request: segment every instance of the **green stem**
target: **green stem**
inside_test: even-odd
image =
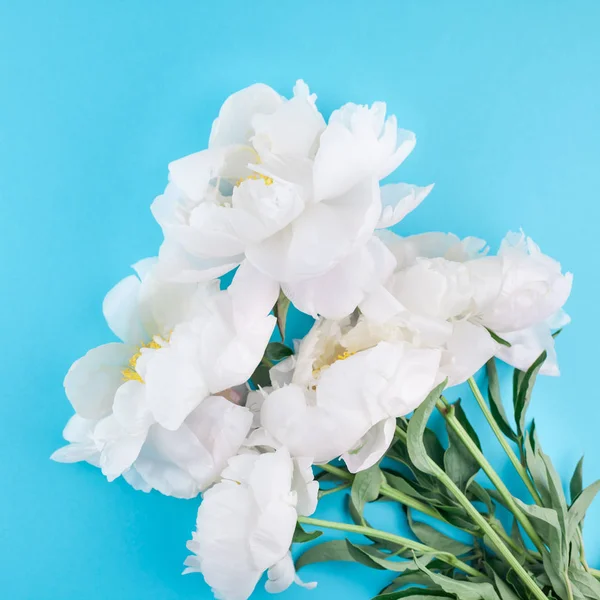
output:
[[[398,426],[396,426],[395,431],[395,435],[404,442],[408,441],[407,440],[407,435],[405,431],[403,430]]]
[[[596,569],[590,567],[589,570],[590,574],[596,578],[596,579],[600,580],[600,570]]]
[[[384,482],[380,488],[380,493],[384,496],[397,501],[407,506],[437,519],[442,519],[441,515],[433,508],[418,500],[400,491],[393,488]],[[343,480],[349,481],[353,481],[354,475],[342,469],[329,464],[321,464],[320,468],[336,476]]]
[[[500,429],[487,405],[483,396],[474,379],[470,378],[468,382],[474,396],[478,404],[495,435],[508,457],[510,461],[526,486],[529,492],[536,503],[541,506],[542,504],[541,498],[524,467]]]
[[[343,480],[352,481],[354,477],[352,474],[339,467],[336,467],[330,464],[319,464],[318,467],[325,471],[338,477]]]
[[[318,495],[319,499],[330,494],[332,494],[347,488],[350,487],[351,483],[347,481],[335,487],[327,489],[320,489]]]
[[[376,529],[365,526],[355,525],[299,516],[298,522],[305,525],[309,525],[365,535],[366,536],[391,542],[411,549],[424,554],[434,555],[442,561],[449,565],[457,568],[474,577],[479,577],[481,573],[451,554],[446,552],[440,552],[433,548],[418,542],[400,536]]]
[[[524,568],[504,543],[500,537],[489,523],[479,512],[448,475],[432,459],[428,458],[428,463],[431,471],[446,487],[450,491],[476,524],[477,524],[488,537],[493,546],[512,568],[531,592],[536,599],[540,600],[549,600],[530,575]]]
[[[444,520],[438,511],[422,502],[400,491],[393,488],[386,483],[383,483],[380,488],[380,493],[384,496],[397,501],[404,505],[414,509],[433,518],[440,520]]]
[[[501,525],[490,521],[491,525],[498,534],[503,540],[506,543],[517,553],[523,553],[523,551],[507,533]],[[427,512],[421,509],[417,509],[426,514],[460,529],[471,535],[477,535],[477,533],[472,530],[460,527],[448,521],[438,512],[434,508]],[[539,553],[533,553],[528,550],[527,555],[531,554],[533,558],[540,557]],[[392,456],[386,456],[391,460],[398,461],[398,459]],[[401,502],[404,502],[399,498],[394,498]],[[391,498],[393,496],[389,495],[387,496]]]
[[[461,440],[502,496],[508,508],[514,515],[534,544],[540,553],[545,546],[539,536],[532,526],[529,520],[515,502],[512,495],[502,480],[485,457],[477,445],[456,417],[452,407],[447,408],[443,402],[438,402],[437,407],[453,430]]]

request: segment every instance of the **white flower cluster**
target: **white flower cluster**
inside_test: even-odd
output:
[[[552,331],[569,321],[561,309],[570,293],[572,277],[522,234],[508,234],[496,256],[488,256],[485,241],[434,232],[402,238],[387,230],[420,204],[433,187],[379,183],[399,166],[415,146],[415,135],[398,127],[382,102],[370,107],[346,104],[325,121],[305,83],[299,80],[289,101],[264,84],[254,85],[228,97],[212,127],[208,148],[169,164],[169,185],[151,208],[165,235],[157,258],[142,260],[106,297],[103,307],[107,324],[121,341],[97,347],[75,362],[65,378],[66,394],[76,412],[63,431],[69,444],[55,452],[53,459],[64,462],[86,461],[100,468],[109,481],[122,475],[134,488],[189,499],[203,492],[186,571],[200,571],[219,599],[246,600],[266,570],[268,591],[282,591],[297,579],[289,551],[298,515],[309,516],[316,508],[318,486],[311,467],[341,457],[352,473],[368,468],[381,458],[392,441],[397,418],[413,411],[436,385],[447,379],[451,386],[465,381],[494,356],[524,370],[546,349],[542,373],[558,374]],[[295,353],[270,369],[271,386],[258,387],[250,381],[275,333],[276,318],[271,312],[283,293],[295,308],[317,319],[309,334],[296,344]],[[231,286],[221,291],[218,277],[237,268]]]

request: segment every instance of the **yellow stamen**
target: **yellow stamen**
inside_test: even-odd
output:
[[[137,362],[142,354],[141,350],[145,348],[152,349],[159,349],[164,346],[157,339],[165,342],[169,340],[163,340],[158,336],[154,336],[156,337],[149,342],[140,344],[136,353],[130,358],[128,367],[126,367],[122,370],[122,374],[124,381],[138,381],[145,384],[145,382],[136,370]]]
[[[235,186],[237,187],[245,181],[250,180],[261,180],[268,186],[273,185],[274,181],[271,177],[264,175],[260,173],[253,173],[247,177],[241,178],[236,182]]]
[[[342,353],[338,353],[334,360],[330,363],[326,363],[321,365],[314,369],[313,368],[312,374],[315,379],[319,377],[322,371],[327,369],[335,362],[339,361],[344,360],[356,354],[356,352],[351,352],[345,349]]]

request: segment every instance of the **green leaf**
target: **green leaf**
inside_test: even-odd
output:
[[[456,580],[430,571],[415,558],[415,561],[422,571],[428,575],[433,583],[441,587],[444,591],[457,596],[461,600],[500,600],[493,586],[489,583],[475,583]]]
[[[467,416],[462,407],[462,403],[459,398],[452,406],[456,417],[463,427],[481,451],[481,444],[478,436],[475,430],[469,421]]]
[[[552,508],[546,508],[535,505],[527,505],[518,498],[514,498],[515,502],[528,517],[533,527],[540,537],[552,550],[556,549],[560,550],[560,541],[562,538],[562,531],[558,515],[556,510]]]
[[[583,489],[583,466],[584,456],[578,462],[570,482],[570,494],[571,504],[575,501]]]
[[[423,438],[427,423],[430,416],[446,385],[447,381],[444,381],[430,392],[430,393],[424,401],[415,411],[409,422],[407,430],[407,446],[409,455],[411,460],[420,471],[433,475],[437,473],[437,467],[428,454],[424,443]]]
[[[502,600],[520,600],[517,595],[510,586],[494,573],[494,581],[499,594]]]
[[[348,540],[346,540],[351,554],[355,557],[357,562],[380,570],[389,570],[395,572],[415,571],[420,569],[413,560],[390,560],[389,556],[379,551],[371,546],[365,545],[360,546],[353,544]],[[431,560],[431,557],[423,557],[422,561],[426,564]]]
[[[287,316],[290,304],[290,301],[281,290],[278,299],[273,310],[274,314],[276,318],[279,331],[283,342],[285,341],[285,336]]]
[[[542,552],[544,572],[552,586],[556,595],[558,595],[561,600],[571,600],[571,596],[570,596],[566,586],[565,575],[560,565],[558,565],[556,559],[544,548]]]
[[[561,479],[553,465],[549,456],[543,453],[540,444],[536,440],[536,450],[545,465],[548,483],[548,487],[550,498],[550,506],[556,510],[561,529],[563,542],[567,540],[567,514],[568,508],[566,498],[563,489]],[[566,545],[563,549],[566,550]]]
[[[488,515],[493,516],[495,513],[495,506],[492,501],[491,497],[487,490],[476,481],[472,481],[469,485],[468,490],[469,494],[481,502],[485,505],[488,511]]]
[[[423,543],[440,551],[449,553],[459,557],[471,551],[473,547],[453,539],[443,534],[431,526],[425,523],[413,520],[411,511],[407,509],[407,518],[409,526],[414,535]]]
[[[417,491],[404,477],[398,474],[392,473],[386,470],[384,473],[386,480],[389,486],[405,494],[414,498],[428,503],[431,499]]]
[[[381,570],[386,570],[387,568],[372,558],[367,553],[362,551],[360,547],[351,543],[347,538],[345,541],[349,553],[357,563],[361,564],[370,568]]]
[[[514,369],[513,374],[513,383],[512,381],[513,387],[513,406],[516,407],[520,384],[524,374],[523,372],[517,369]]]
[[[447,594],[442,591],[430,590],[423,588],[412,587],[401,591],[378,595],[371,600],[419,600],[423,598],[427,598],[430,600],[446,600],[455,597]]]
[[[499,336],[489,328],[485,327],[485,328],[488,332],[494,341],[506,347],[511,347],[511,345],[508,341],[504,339]]]
[[[583,520],[588,509],[597,494],[600,490],[600,480],[598,480],[583,490],[572,505],[567,514],[567,541],[572,540],[576,533],[576,529]]]
[[[392,552],[398,552],[399,550],[402,556],[410,557],[413,553],[406,551],[402,552],[402,547],[393,542],[381,540],[377,538],[374,538],[368,535],[364,536],[380,548],[384,548]],[[351,519],[355,524],[368,527],[371,527],[370,523],[365,519],[363,515],[359,513],[353,502],[351,497],[348,497],[348,506]]]
[[[269,361],[275,363],[280,361],[292,355],[293,354],[293,350],[284,344],[280,342],[269,342],[265,351],[265,358]]]
[[[303,543],[311,541],[321,536],[323,532],[318,530],[310,532],[306,532],[299,523],[296,523],[296,527],[293,536],[292,543]]]
[[[362,517],[365,504],[374,501],[378,496],[381,485],[386,481],[378,463],[365,470],[359,471],[355,476],[352,484],[351,493],[351,499],[359,515]]]
[[[600,582],[587,572],[581,567],[581,566],[569,568],[568,575],[569,573],[569,578],[572,583],[586,599],[597,600],[600,598]]]
[[[513,518],[513,522],[511,528],[511,537],[516,544],[517,544],[520,549],[526,550],[526,548],[518,522],[516,518]]]
[[[480,469],[480,465],[448,422],[446,422],[446,426],[449,440],[449,445],[444,456],[444,467],[446,472],[462,491],[465,491],[470,482]],[[450,417],[454,414],[463,427],[479,448],[481,448],[479,440],[460,405],[460,399],[447,410]]]
[[[525,436],[524,445],[526,464],[534,484],[543,501],[544,506],[551,506],[551,497],[549,489],[549,484],[547,470],[539,452],[536,449],[536,442],[534,428],[531,432],[526,432]]]
[[[526,413],[530,402],[533,388],[538,372],[545,361],[548,353],[544,350],[540,356],[536,359],[530,367],[523,375],[518,385],[518,391],[515,404],[515,421],[517,425],[517,429],[519,434],[523,432],[525,428]]]
[[[442,591],[429,590],[424,588],[420,588],[413,587],[404,590],[385,594],[381,594],[373,598],[372,600],[419,600],[423,598],[427,598],[430,600],[446,600],[455,597],[446,594]]]
[[[384,596],[401,589],[405,592],[408,585],[430,586],[429,592],[433,589],[440,589],[435,586],[433,587],[427,575],[420,571],[408,571],[410,572],[405,572],[397,576],[393,581],[380,591],[377,597]],[[428,566],[432,565],[437,561],[433,560]]]
[[[313,546],[304,552],[296,561],[296,569],[298,570],[307,565],[324,562],[335,561],[356,562],[354,557],[350,552],[345,539],[333,540],[321,543]]]
[[[253,384],[258,387],[266,387],[271,385],[270,375],[269,374],[270,366],[265,363],[262,360],[250,378]]]
[[[495,359],[493,358],[487,363],[488,385],[488,396],[491,412],[494,419],[501,430],[508,438],[515,442],[519,439],[514,432],[508,420],[501,397],[499,381]]]
[[[426,427],[423,437],[423,441],[428,455],[437,465],[443,468],[444,464],[444,458],[445,450],[434,431]]]

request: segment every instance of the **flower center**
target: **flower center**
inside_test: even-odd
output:
[[[128,367],[126,367],[121,371],[124,381],[138,381],[142,383],[145,383],[143,379],[136,370],[138,360],[142,354],[142,349],[146,348],[151,349],[159,349],[163,347],[164,343],[168,342],[168,337],[166,340],[156,335],[150,342],[140,344],[137,351],[129,360]]]
[[[235,184],[235,187],[239,187],[244,181],[251,180],[261,180],[268,186],[273,185],[274,181],[271,177],[258,173],[253,173],[253,174],[244,178],[240,178]]]
[[[313,370],[312,372],[313,378],[318,379],[323,371],[329,368],[334,363],[338,361],[344,360],[356,354],[356,352],[351,352],[338,345],[337,353],[327,356],[323,356],[313,363]]]

